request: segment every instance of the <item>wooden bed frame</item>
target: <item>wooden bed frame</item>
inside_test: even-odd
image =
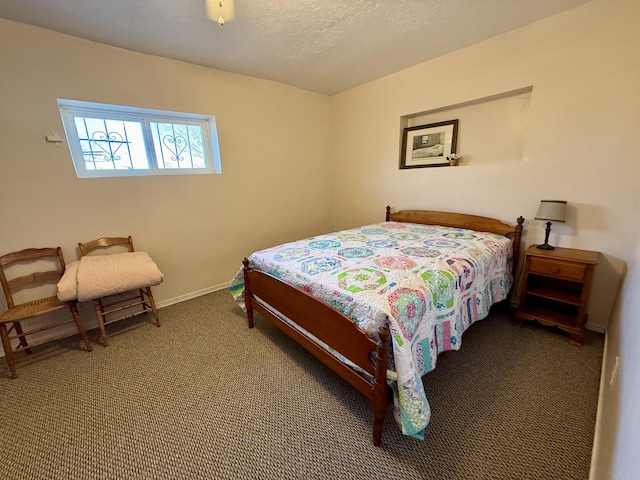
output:
[[[391,400],[386,379],[390,332],[386,324],[379,328],[379,341],[373,340],[350,319],[320,300],[297,288],[286,284],[271,275],[251,269],[247,257],[243,262],[245,297],[249,329],[254,327],[253,310],[257,311],[306,349],[369,399],[373,416],[373,445],[380,445],[386,409]],[[418,210],[406,210],[392,213],[387,205],[386,221],[406,222],[419,224],[449,226],[494,233],[512,238],[513,244],[513,272],[515,277],[519,255],[524,218],[519,216],[515,227],[491,218],[464,214]],[[373,377],[373,384],[367,377],[348,366],[283,320],[273,309],[279,312],[353,362]]]

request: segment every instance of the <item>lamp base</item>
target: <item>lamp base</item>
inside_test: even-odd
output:
[[[554,247],[552,246],[548,243],[551,227],[551,223],[549,220],[546,224],[545,235],[544,243],[542,244],[537,245],[538,250],[539,249],[546,250],[554,250]]]

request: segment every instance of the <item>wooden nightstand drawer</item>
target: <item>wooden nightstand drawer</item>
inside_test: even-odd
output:
[[[586,265],[532,257],[529,270],[530,273],[540,274],[579,281],[583,281],[587,267]]]

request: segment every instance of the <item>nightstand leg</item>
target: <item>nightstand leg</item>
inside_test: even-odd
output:
[[[583,334],[574,333],[570,333],[569,343],[572,345],[578,346],[582,346],[583,342],[584,336]]]

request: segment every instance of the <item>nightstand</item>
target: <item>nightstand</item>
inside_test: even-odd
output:
[[[520,301],[516,314],[519,319],[538,321],[545,325],[558,327],[569,334],[569,343],[582,346],[587,318],[586,308],[589,298],[594,268],[600,256],[599,252],[557,247],[553,250],[542,250],[533,245],[525,251],[525,262]]]

